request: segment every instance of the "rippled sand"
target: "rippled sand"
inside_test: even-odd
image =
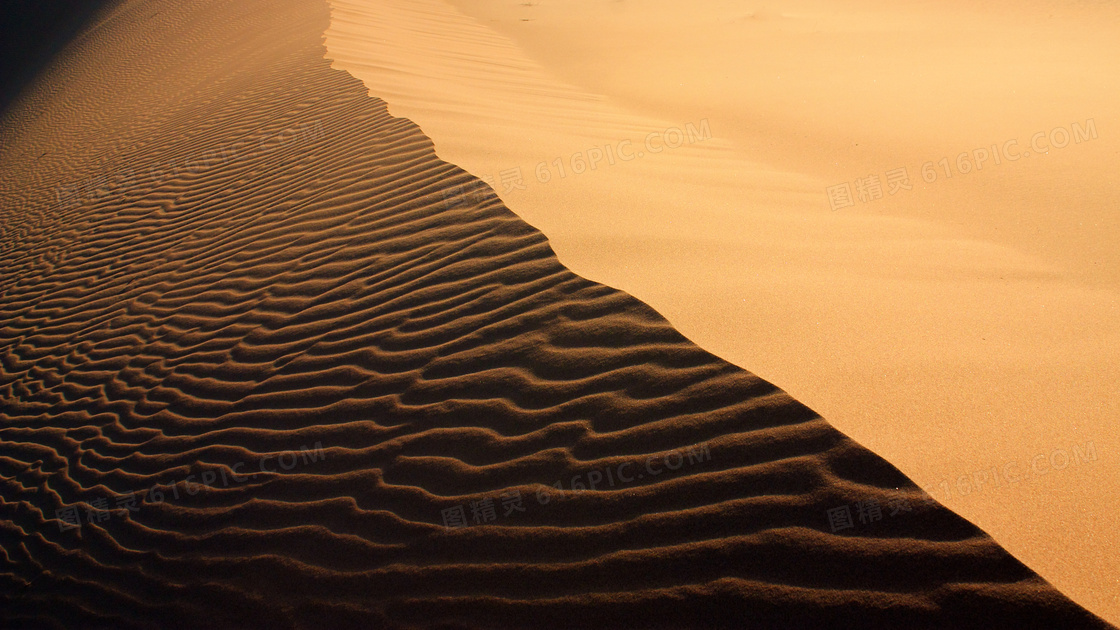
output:
[[[1120,622],[1120,543],[1120,439],[1113,428],[1120,409],[1115,383],[1120,375],[1120,212],[1115,58],[1120,58],[1120,16],[1110,4],[1057,2],[893,5],[809,2],[532,1],[333,0],[327,55],[433,138],[438,155],[493,183],[506,205],[546,234],[565,266],[643,299],[698,345],[777,384],[901,469],[938,499],[982,526],[1023,560],[1093,610]],[[846,185],[851,197],[830,198],[829,189]]]
[[[0,121],[0,624],[5,627],[534,628],[829,627],[1108,627],[1002,548],[980,528],[935,502],[901,472],[774,385],[695,345],[647,303],[568,270],[551,234],[529,224],[482,180],[449,160],[421,123],[389,114],[394,92],[377,93],[337,65],[328,37],[342,24],[320,0],[154,0],[123,3],[101,17]],[[696,158],[710,161],[716,179],[740,162],[732,142],[714,136],[665,152],[666,161],[634,157],[634,178]],[[610,113],[599,119],[607,132],[622,124],[644,148],[648,123]],[[555,188],[575,215],[596,215],[563,180]],[[579,98],[570,107],[595,112],[607,103]],[[460,32],[449,27],[417,31],[438,40]],[[1108,469],[1103,440],[1089,469]],[[684,225],[677,246],[691,250]]]

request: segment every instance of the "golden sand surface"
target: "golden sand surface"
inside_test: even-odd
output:
[[[126,0],[109,4],[0,117],[0,628],[634,628],[1088,628],[1106,629],[1109,557],[1087,560],[1090,549],[1108,549],[1112,444],[1102,430],[1108,398],[1094,391],[1110,345],[1082,330],[1108,286],[1078,285],[1060,263],[920,218],[821,208],[825,178],[745,147],[717,111],[662,115],[562,78],[528,46],[447,5],[425,0],[336,5],[319,0]],[[829,421],[777,385],[694,344],[696,339],[819,397],[791,376],[829,369],[841,401],[861,411]],[[974,344],[974,332],[1004,343],[1022,332],[1023,321],[1052,336],[1054,383],[1040,376],[1037,341],[1002,355]],[[1050,390],[1082,388],[1077,429],[1035,409],[1025,377]],[[1001,535],[1008,547],[934,499],[947,462],[961,464],[969,500],[957,508]],[[1000,275],[1014,280],[989,302],[1008,330],[969,329],[986,311],[961,310],[962,291],[997,286]],[[1013,302],[1036,284],[1061,299],[1062,326]],[[988,406],[993,418],[940,416],[917,403],[955,404],[945,391]],[[980,369],[998,370],[1018,419],[982,394]],[[926,379],[912,400],[885,385],[909,374]],[[691,340],[649,304],[594,280],[606,278],[670,314]],[[1071,386],[1065,380],[1076,351],[1087,376]],[[1022,531],[1058,568],[1023,552]],[[986,472],[1024,478],[979,486]],[[1105,143],[1104,117],[1098,135],[1068,149]],[[868,321],[895,335],[863,337]],[[913,479],[866,445],[895,458]]]
[[[510,209],[543,231],[564,264],[585,277],[624,290],[649,304],[698,345],[777,384],[898,467],[939,500],[974,522],[1076,601],[1116,624],[1120,611],[1120,519],[1118,411],[1120,236],[1116,63],[1120,58],[1118,9],[1096,3],[945,3],[789,2],[547,1],[333,0],[327,55],[434,140],[437,155],[488,181]]]

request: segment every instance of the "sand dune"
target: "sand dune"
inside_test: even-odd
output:
[[[327,55],[431,136],[440,157],[491,181],[506,205],[548,236],[562,263],[584,277],[624,290],[652,306],[699,346],[778,385],[894,464],[937,498],[991,533],[1000,543],[1084,606],[1120,623],[1120,555],[1106,552],[1120,545],[1117,438],[1120,319],[1116,160],[1117,86],[1111,60],[1119,57],[1116,7],[1105,3],[971,3],[757,2],[442,0],[333,0]],[[1097,454],[1090,465],[1063,465],[1076,448]],[[834,210],[826,191],[838,185],[852,195]],[[689,129],[705,123],[711,137],[691,143]],[[607,158],[624,143],[634,160]],[[889,181],[902,168],[907,181]]]
[[[894,468],[769,383],[696,347],[649,306],[622,292],[581,278],[561,265],[545,236],[510,211],[484,182],[437,157],[430,138],[324,57],[329,10],[321,1],[212,0],[191,2],[124,2],[102,17],[4,118],[0,130],[0,621],[6,627],[311,627],[572,628],[791,627],[1104,628],[1109,626],[1069,600],[969,522],[940,506]]]

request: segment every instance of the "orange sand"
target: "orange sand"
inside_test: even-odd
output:
[[[774,382],[901,469],[943,502],[976,523],[1076,601],[1116,623],[1120,614],[1120,496],[1117,473],[1120,349],[1117,155],[1120,140],[1115,63],[1120,54],[1116,8],[1055,3],[909,6],[838,3],[540,1],[334,0],[327,55],[434,139],[438,155],[492,181],[508,206],[546,234],[563,263],[582,275],[627,291],[652,305],[697,344]],[[634,154],[643,150],[646,134],[707,121],[714,138],[575,173],[572,164],[588,160],[587,149],[629,141]],[[883,198],[832,211],[825,188],[874,174],[882,178]],[[885,172],[905,166],[913,189],[887,193]],[[999,165],[979,151],[1017,139]],[[1012,161],[1041,130],[1046,151]],[[1057,149],[1064,131],[1089,133],[1091,123],[1097,134]],[[501,172],[520,167],[525,190],[503,183]],[[960,153],[983,168],[962,174],[955,161]],[[934,162],[935,181],[922,181],[922,164]],[[951,178],[936,163],[947,157]]]
[[[1108,287],[1074,289],[1066,264],[921,218],[821,209],[822,176],[745,147],[704,89],[690,95],[714,109],[670,115],[562,84],[507,39],[437,2],[374,2],[331,11],[326,0],[125,0],[108,7],[0,118],[0,627],[443,628],[875,628],[1106,628],[967,520],[936,503],[901,472],[772,384],[697,347],[647,304],[565,269],[549,244],[550,235],[563,258],[659,303],[696,337],[740,347],[740,364],[822,376],[858,412],[837,419],[866,441],[927,477],[947,460],[978,470],[1028,444],[1061,472],[974,494],[999,518],[998,500],[1021,503],[1111,477],[1113,451],[1097,415],[1077,425],[1018,417],[1012,447],[990,445],[998,424],[952,424],[926,407],[890,411],[907,400],[894,377],[921,375],[921,403],[982,395],[976,378],[993,369],[1015,403],[990,409],[1042,416],[1020,389],[1039,342],[1000,354],[978,348],[972,334],[1005,343],[1033,327],[1055,345],[1047,357],[1063,379],[1111,348],[1012,301],[1034,291],[1061,297],[1067,320],[1089,321]],[[541,179],[559,157],[549,183],[494,183],[547,234],[525,223],[477,178],[436,156],[437,149],[485,175],[521,164]],[[1093,511],[1076,519],[1079,536],[1056,561],[1074,562],[1108,535]],[[1001,329],[969,329],[986,311],[960,308],[963,295],[994,286]],[[1081,565],[1048,573],[1077,597],[1112,592],[1078,580],[1096,568]],[[332,56],[425,124],[394,117],[362,81],[331,66],[324,34]],[[1061,503],[1030,516],[1043,551]],[[575,35],[546,29],[532,39],[549,50]],[[1082,406],[1108,401],[1086,375]],[[1095,440],[1092,461],[1068,464],[1050,453],[1084,458],[1083,440]],[[601,34],[634,21],[600,20]],[[1063,500],[1079,506],[1092,494],[1070,492]],[[935,307],[916,308],[939,289]]]

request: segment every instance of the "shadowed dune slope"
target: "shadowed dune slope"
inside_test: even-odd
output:
[[[779,389],[695,347],[643,303],[561,267],[544,236],[513,215],[481,181],[438,159],[424,134],[323,58],[328,9],[318,0],[128,2],[77,42],[3,120],[0,188],[0,625],[7,627],[206,627],[681,628],[685,627],[1100,628],[1108,626],[1062,596],[967,521],[932,502],[892,466],[848,439]]]

